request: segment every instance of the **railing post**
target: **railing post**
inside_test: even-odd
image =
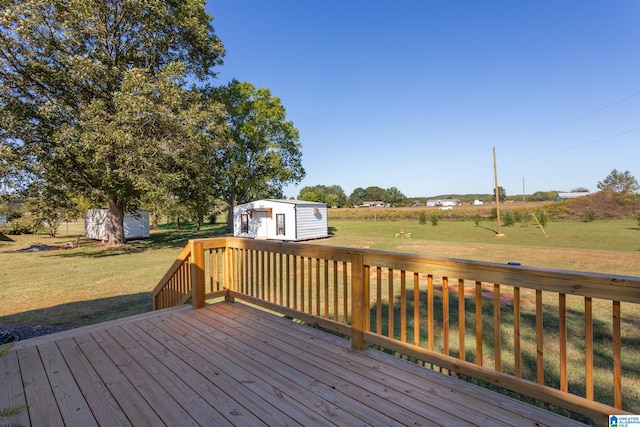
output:
[[[198,241],[190,240],[191,248],[191,253],[192,259],[191,270],[192,292],[192,306],[197,309],[205,306],[205,275],[204,270],[205,266],[204,251],[203,243]]]
[[[364,335],[365,319],[366,312],[364,282],[364,270],[363,257],[361,253],[354,253],[351,258],[351,283],[352,303],[351,312],[352,316],[351,321],[351,333],[352,347],[359,349],[365,349]]]
[[[225,270],[225,282],[224,286],[226,290],[225,301],[228,302],[234,302],[234,298],[231,294],[232,286],[233,282],[232,261],[232,256],[233,252],[229,244],[229,239],[226,239],[225,242],[224,256]]]

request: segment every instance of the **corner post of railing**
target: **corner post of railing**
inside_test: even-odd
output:
[[[352,347],[358,349],[365,349],[364,333],[366,309],[365,301],[364,276],[364,268],[363,257],[361,253],[354,253],[351,258],[351,280],[352,302],[351,312],[352,316],[351,321],[351,333]]]
[[[192,306],[197,309],[205,306],[205,266],[204,247],[202,241],[192,240],[190,241],[191,249],[191,255],[192,259],[191,268]]]

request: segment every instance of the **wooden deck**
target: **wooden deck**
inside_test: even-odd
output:
[[[235,303],[219,303],[197,310],[189,306],[177,307],[18,342],[0,362],[3,379],[0,385],[0,408],[25,403],[29,406],[18,415],[1,421],[37,426],[145,425],[154,426],[222,425],[383,426],[479,425],[488,426],[547,426],[580,425],[568,419],[373,350],[353,350],[349,342],[318,330]]]

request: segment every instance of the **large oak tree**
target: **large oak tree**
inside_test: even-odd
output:
[[[218,174],[215,181],[217,193],[228,204],[228,217],[227,226],[229,230],[233,230],[233,207],[237,204],[244,203],[256,198],[275,197],[282,197],[284,184],[299,182],[305,175],[301,160],[301,146],[299,142],[299,133],[291,121],[286,119],[286,111],[277,97],[272,96],[267,88],[256,88],[252,83],[233,80],[229,84],[212,90],[212,98],[222,103],[226,110],[226,119],[227,131],[217,149],[212,170]]]
[[[213,115],[214,111],[199,108],[195,91],[187,89],[187,85],[212,77],[224,54],[222,43],[215,34],[202,0],[0,0],[0,150],[9,149],[26,163],[25,173],[55,177],[74,191],[91,194],[110,208],[110,244],[125,243],[123,224],[124,213],[136,207],[143,192],[157,184],[169,157],[175,154],[177,145],[193,141],[193,125],[207,133],[208,114]]]

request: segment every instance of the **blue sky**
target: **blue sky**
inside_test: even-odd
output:
[[[300,134],[306,178],[299,185],[286,187],[286,197],[297,196],[302,186],[340,185],[348,195],[357,187],[396,187],[409,197],[492,192],[494,183],[492,147],[496,147],[499,184],[511,195],[527,193],[585,187],[592,191],[614,169],[630,172],[640,180],[640,4],[637,0],[495,1],[270,0],[208,0],[207,11],[214,16],[213,26],[228,51],[215,84],[225,84],[233,78],[271,89],[272,95],[279,97]]]

